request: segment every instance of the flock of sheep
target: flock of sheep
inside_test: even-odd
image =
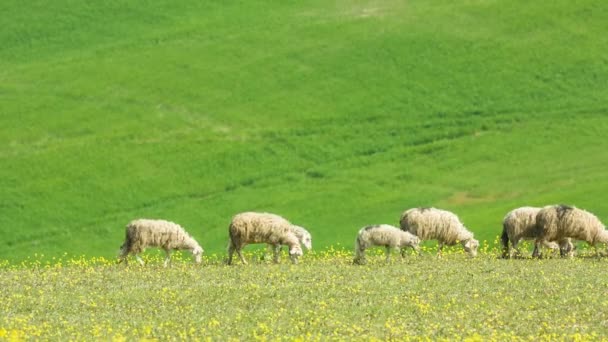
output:
[[[504,258],[512,257],[514,253],[521,254],[517,246],[522,239],[535,239],[533,256],[540,257],[542,247],[557,251],[563,256],[572,256],[574,251],[573,239],[585,241],[595,248],[597,255],[597,243],[608,243],[608,231],[596,216],[584,210],[572,206],[562,205],[552,205],[541,208],[523,207],[512,210],[504,218],[501,239]],[[443,246],[460,243],[469,256],[476,257],[479,244],[472,233],[464,226],[456,215],[448,211],[432,208],[412,208],[403,212],[400,219],[400,228],[385,224],[372,225],[361,228],[356,237],[354,263],[365,263],[365,250],[373,246],[384,246],[386,250],[386,261],[390,259],[392,249],[400,250],[403,258],[406,246],[420,253],[419,245],[422,240],[438,240],[438,254],[441,255]],[[234,215],[229,226],[229,242],[227,263],[231,264],[235,251],[243,264],[247,264],[241,252],[247,244],[264,243],[273,249],[273,261],[278,263],[280,247],[287,246],[291,261],[295,264],[303,253],[301,243],[309,250],[313,247],[311,235],[306,229],[292,224],[287,220],[277,215],[268,213],[245,212]],[[197,263],[201,262],[203,248],[178,224],[163,220],[136,219],[126,226],[126,237],[119,254],[119,262],[126,261],[129,254],[133,254],[141,265],[145,264],[139,255],[148,247],[160,247],[166,252],[165,267],[170,263],[171,251],[176,250],[189,250]]]

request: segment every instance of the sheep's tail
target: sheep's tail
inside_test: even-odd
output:
[[[127,257],[129,253],[131,246],[131,238],[130,240],[129,235],[127,232],[125,240],[121,246],[120,247],[118,254],[118,262],[119,264],[126,260]]]
[[[232,221],[229,226],[229,239],[227,248],[228,252],[228,256],[226,260],[226,264],[231,265],[232,263],[233,255],[235,251],[237,246],[235,241],[237,238],[235,234],[236,234],[237,228]]]
[[[239,227],[232,222],[231,222],[229,226],[229,248],[232,247],[236,247],[236,241],[240,238],[237,236],[239,231]]]
[[[121,256],[125,255],[128,249],[128,243],[126,240],[120,247],[119,252]]]
[[[125,230],[125,240],[121,246],[120,249],[119,254],[120,252],[119,257],[124,258],[131,251],[133,246],[134,240],[133,234],[130,228],[132,224],[128,224]]]
[[[509,253],[509,238],[508,236],[506,224],[503,223],[503,230],[501,236],[501,242],[503,250],[503,255],[502,253],[503,258],[507,258]]]

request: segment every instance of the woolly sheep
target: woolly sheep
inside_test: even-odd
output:
[[[281,245],[287,245],[289,249],[289,254],[293,263],[297,263],[297,258],[303,254],[299,241],[296,235],[292,230],[292,224],[285,219],[277,215],[268,213],[246,212],[234,215],[229,226],[229,232],[230,242],[228,252],[228,264],[232,264],[232,258],[235,250],[243,264],[247,263],[244,258],[241,251],[247,244],[260,243],[265,243],[275,247],[273,261],[277,264],[279,256],[279,249]]]
[[[306,248],[307,250],[311,250],[312,248],[312,238],[310,233],[304,228],[300,226],[294,225],[293,224],[290,228],[291,230],[296,236],[302,245],[303,244]]]
[[[460,242],[467,253],[472,257],[476,257],[479,243],[474,237],[473,233],[467,230],[465,226],[461,223],[457,216],[451,212],[434,208],[413,208],[403,212],[400,219],[400,226],[402,230],[407,231],[417,236],[422,240],[438,240],[438,255],[441,256],[443,245],[453,245]]]
[[[420,241],[419,238],[408,232],[403,231],[393,226],[385,224],[373,225],[364,227],[359,230],[355,243],[355,254],[354,263],[361,264],[365,262],[365,249],[374,246],[386,246],[386,261],[390,261],[390,256],[391,248],[401,250],[402,257],[406,256],[404,247],[410,247],[419,253],[418,245]]]
[[[312,239],[311,235],[305,228],[291,224],[290,228],[293,233],[298,238],[299,242],[305,246],[307,250],[312,250]],[[268,247],[269,249],[273,250],[274,255],[276,255],[280,252],[281,246],[280,244],[272,245],[269,244]]]
[[[597,217],[591,213],[577,207],[560,204],[562,205],[552,205],[544,207],[539,211],[536,217],[536,224],[539,234],[535,242],[535,256],[540,256],[539,250],[541,245],[545,245],[550,241],[559,241],[568,238],[585,241],[593,246],[598,256],[597,243],[608,244],[608,232],[605,227]]]
[[[193,255],[197,264],[201,262],[203,252],[203,248],[179,225],[170,221],[145,219],[138,219],[130,222],[126,227],[126,235],[125,240],[121,248],[119,258],[119,263],[123,261],[128,262],[127,258],[130,253],[135,255],[138,262],[142,265],[145,265],[139,255],[148,247],[158,247],[164,250],[166,254],[164,265],[165,267],[169,264],[172,250],[189,250]]]
[[[512,251],[509,247],[509,242],[511,242],[512,248],[518,255],[522,255],[518,247],[518,243],[523,239],[532,240],[537,238],[539,233],[536,227],[536,216],[541,209],[537,207],[531,207],[527,206],[514,209],[507,213],[503,220],[503,230],[501,236],[501,244],[503,248],[503,257],[508,258],[512,256]],[[564,239],[559,245],[555,242],[547,242],[545,246],[554,251],[560,250],[560,254],[564,254],[572,250],[573,246],[569,239]]]

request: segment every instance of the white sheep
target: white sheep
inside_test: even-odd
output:
[[[522,255],[518,247],[518,243],[523,239],[530,240],[536,239],[539,235],[536,225],[536,217],[541,208],[527,206],[514,209],[507,213],[503,220],[503,230],[501,236],[501,244],[503,248],[503,257],[508,258],[512,256],[512,251],[509,247],[509,242],[511,243],[512,249],[516,251],[518,255]],[[564,255],[573,249],[573,245],[568,237],[558,243],[551,241],[546,243],[544,246],[554,251],[560,250],[560,254]]]
[[[310,233],[304,228],[300,226],[292,225],[290,227],[291,230],[298,239],[301,244],[305,246],[307,250],[312,250],[312,238]],[[272,245],[269,244],[267,247],[273,251],[274,255],[276,255],[280,252],[281,246],[280,244]]]
[[[277,263],[279,258],[279,250],[281,245],[287,245],[289,249],[289,254],[293,263],[297,263],[298,257],[303,254],[299,241],[296,235],[292,230],[292,224],[285,219],[277,215],[268,213],[245,212],[236,215],[233,217],[229,226],[229,232],[230,242],[228,252],[228,259],[227,263],[231,264],[234,251],[235,250],[243,264],[247,263],[242,255],[241,250],[248,244],[265,243],[274,247],[274,262]]]
[[[386,262],[390,261],[391,249],[396,249],[401,251],[402,258],[405,256],[405,247],[410,247],[419,253],[419,247],[420,239],[412,234],[399,229],[400,228],[385,224],[381,224],[379,225],[372,225],[361,228],[358,233],[355,243],[355,257],[353,262],[359,264],[365,263],[365,250],[373,246],[384,246],[386,249]]]
[[[290,228],[291,230],[296,236],[302,245],[303,244],[306,248],[307,250],[311,250],[312,248],[312,237],[310,233],[304,228],[300,226],[294,225],[293,224]]]
[[[189,250],[194,256],[196,263],[200,263],[204,250],[180,225],[169,221],[161,220],[139,219],[130,222],[126,227],[126,235],[125,240],[120,250],[119,259],[119,263],[123,261],[128,262],[127,258],[130,253],[135,255],[138,262],[144,266],[144,262],[139,255],[148,247],[158,247],[164,250],[166,254],[164,262],[165,267],[169,264],[172,250]]]
[[[599,243],[608,244],[608,232],[606,228],[598,218],[591,213],[573,206],[563,205],[550,205],[542,208],[538,213],[536,217],[536,223],[539,234],[535,242],[535,256],[540,256],[539,250],[541,245],[546,245],[550,241],[561,241],[568,238],[585,241],[589,244],[594,247],[597,256],[600,256],[596,245]],[[570,251],[569,256],[573,255]]]
[[[441,256],[443,245],[453,245],[457,243],[461,243],[465,251],[472,257],[476,257],[479,243],[474,237],[473,233],[467,230],[465,226],[461,223],[457,216],[451,212],[434,208],[413,208],[403,212],[400,219],[400,228],[417,236],[422,240],[438,240],[438,255]]]

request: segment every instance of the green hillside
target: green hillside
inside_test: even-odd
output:
[[[123,240],[125,223],[137,217],[163,218],[180,223],[211,253],[223,253],[227,242],[227,226],[232,214],[248,210],[275,212],[312,231],[315,248],[339,244],[351,247],[357,229],[369,223],[398,223],[399,214],[408,207],[435,206],[456,212],[479,239],[493,243],[505,212],[517,206],[568,203],[590,210],[608,223],[608,138],[608,5],[594,1],[402,1],[119,1],[87,2],[59,0],[54,2],[4,0],[0,5],[0,215],[0,258],[19,259],[36,253],[114,256]]]

